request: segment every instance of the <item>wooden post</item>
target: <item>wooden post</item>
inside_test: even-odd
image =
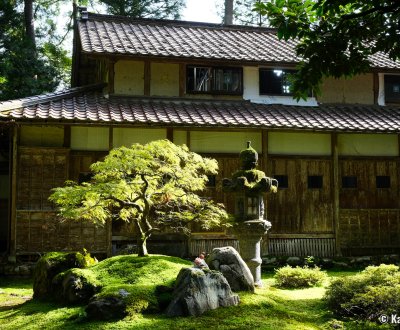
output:
[[[107,149],[112,150],[114,146],[113,147],[114,142],[113,141],[113,127],[109,127],[109,148]]]
[[[16,262],[16,230],[16,211],[17,189],[17,169],[18,153],[17,155],[18,149],[18,126],[15,124],[13,127],[12,150],[12,155],[11,164],[12,168],[11,173],[11,198],[10,221],[10,236],[9,253],[8,260],[11,262]]]
[[[109,68],[108,73],[108,93],[109,95],[113,95],[115,92],[115,67],[115,60],[111,59],[110,59],[108,63]]]
[[[179,64],[179,97],[183,97],[185,96],[186,88],[186,68],[185,64]]]
[[[174,142],[173,139],[173,128],[171,127],[167,127],[167,139],[172,142]]]
[[[333,216],[335,236],[335,256],[341,256],[340,239],[340,223],[339,225],[340,218],[339,191],[340,187],[339,180],[339,166],[338,153],[337,136],[336,132],[331,135],[332,159],[332,171],[333,193]]]
[[[144,63],[144,95],[146,96],[150,96],[151,90],[151,65],[150,61],[146,60]]]

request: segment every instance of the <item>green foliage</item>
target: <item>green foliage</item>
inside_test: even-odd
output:
[[[96,295],[99,297],[105,297],[114,296],[121,297],[121,290],[126,292],[123,299],[127,305],[127,309],[129,314],[160,311],[158,298],[156,292],[156,288],[161,285],[171,287],[175,279],[181,268],[190,266],[191,262],[185,261],[179,258],[153,255],[149,257],[140,257],[130,255],[126,256],[118,256],[107,259],[88,269],[83,270],[86,275],[88,270],[92,273],[91,278],[95,279],[95,283],[103,289]]]
[[[181,10],[185,7],[185,0],[164,0],[160,1],[148,0],[99,0],[99,2],[105,4],[109,13],[115,15],[129,16],[131,17],[138,18],[179,19],[181,14]]]
[[[243,25],[250,26],[268,26],[268,19],[266,16],[262,16],[257,10],[254,10],[254,5],[262,0],[235,0],[233,7],[233,24]],[[225,11],[224,0],[216,1],[217,12],[223,22]]]
[[[46,298],[44,299],[52,298],[53,288],[52,282],[57,275],[72,268],[85,268],[93,265],[97,263],[96,259],[91,257],[84,249],[83,253],[77,252],[51,252],[46,254],[36,263],[33,275],[33,286],[35,298]]]
[[[0,23],[0,100],[4,100],[20,98],[54,91],[62,81],[66,86],[69,82],[69,73],[71,61],[66,52],[59,44],[59,38],[55,33],[55,24],[51,19],[52,15],[56,15],[58,12],[56,8],[59,1],[52,4],[47,1],[35,1],[34,4],[35,21],[38,17],[47,17],[47,20],[40,20],[36,28],[34,41],[26,34],[26,23],[22,12],[24,7],[20,1],[1,1]]]
[[[306,266],[302,267],[298,266],[294,268],[288,265],[284,267],[277,269],[274,277],[276,281],[276,285],[280,287],[289,288],[301,288],[317,286],[321,286],[326,278],[327,277],[326,272],[322,271],[318,267],[310,268]]]
[[[120,219],[127,222],[134,222],[138,231],[138,236],[142,249],[138,254],[143,255],[147,254],[145,243],[154,231],[160,231],[166,228],[188,232],[187,223],[193,221],[200,222],[205,230],[219,225],[228,218],[223,206],[201,197],[197,193],[204,189],[207,181],[207,174],[216,174],[218,168],[216,160],[201,157],[197,153],[190,152],[186,146],[180,147],[167,140],[152,141],[146,145],[134,144],[131,148],[123,147],[112,150],[104,160],[96,163],[90,167],[94,174],[91,182],[79,185],[70,181],[65,187],[56,188],[49,198],[59,206],[59,212],[61,216],[73,219],[81,219],[103,225],[107,221],[113,219]]]
[[[337,77],[349,77],[369,71],[371,65],[369,56],[379,52],[386,52],[394,61],[400,57],[400,44],[398,43],[400,11],[400,3],[392,0],[371,1],[357,0],[336,1],[326,0],[272,0],[267,2],[257,3],[255,7],[264,15],[268,16],[270,24],[278,30],[278,38],[283,39],[298,39],[297,55],[304,60],[299,64],[298,71],[292,78],[294,95],[297,99],[306,98],[309,91],[320,92],[319,87],[324,76]]]
[[[84,307],[64,307],[53,303],[51,304],[36,300],[32,300],[20,305],[15,306],[11,309],[3,308],[0,302],[0,328],[5,330],[24,329],[37,330],[46,329],[81,330],[114,329],[124,330],[133,329],[213,329],[218,325],[218,329],[331,329],[340,329],[341,323],[345,329],[376,329],[378,325],[368,326],[364,324],[354,324],[346,319],[342,322],[335,320],[322,299],[325,289],[321,287],[293,290],[289,290],[272,287],[274,281],[271,274],[263,274],[264,287],[256,289],[256,294],[250,293],[240,293],[241,303],[237,306],[222,308],[208,312],[199,317],[190,317],[168,318],[161,314],[137,314],[131,315],[119,321],[105,321],[87,322],[84,317]],[[0,278],[0,287],[13,294],[20,295],[20,285],[21,279],[13,280],[5,280]],[[341,275],[351,276],[355,272],[346,272]]]
[[[367,319],[377,322],[379,315],[385,314],[386,315],[397,314],[400,309],[400,276],[399,267],[394,265],[382,265],[378,266],[370,266],[355,276],[349,277],[339,278],[333,281],[326,291],[326,298],[329,308],[338,315],[343,316],[351,316],[363,320]]]

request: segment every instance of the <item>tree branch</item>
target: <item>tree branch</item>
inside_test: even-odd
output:
[[[343,15],[341,19],[346,20],[357,18],[364,17],[376,12],[380,12],[382,14],[387,13],[393,11],[397,8],[400,8],[400,3],[393,3],[392,5],[388,6],[376,6],[368,10],[357,13]]]

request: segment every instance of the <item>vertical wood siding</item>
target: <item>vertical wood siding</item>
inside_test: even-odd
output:
[[[332,233],[334,229],[333,226],[333,198],[331,172],[331,161],[322,159],[286,158],[270,157],[268,161],[268,172],[270,176],[279,175],[288,175],[288,188],[279,188],[277,194],[267,194],[267,218],[272,224],[271,233]],[[323,184],[321,189],[312,189],[308,188],[308,176],[321,175],[323,179]]]

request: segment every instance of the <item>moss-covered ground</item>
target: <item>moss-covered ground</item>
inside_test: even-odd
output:
[[[276,287],[272,272],[263,274],[264,287],[256,290],[255,294],[245,293],[240,293],[241,305],[211,311],[199,317],[190,317],[168,318],[158,313],[134,313],[134,309],[125,319],[119,321],[97,322],[86,320],[84,314],[84,306],[67,307],[53,303],[43,302],[32,300],[32,281],[25,279],[14,279],[0,278],[0,330],[27,329],[172,329],[308,329],[378,329],[376,323],[356,323],[348,321],[337,321],[327,309],[323,297],[330,279],[340,276],[352,276],[356,272],[338,272],[328,271],[328,278],[324,286],[315,288],[286,290]],[[103,289],[102,294],[111,293],[122,288],[132,294],[132,300],[137,299],[143,304],[151,304],[155,299],[154,290],[157,285],[171,285],[180,269],[188,266],[192,263],[176,258],[161,256],[152,256],[148,258],[140,258],[133,256],[121,256],[108,259],[89,269],[95,274],[96,280],[107,284]]]

